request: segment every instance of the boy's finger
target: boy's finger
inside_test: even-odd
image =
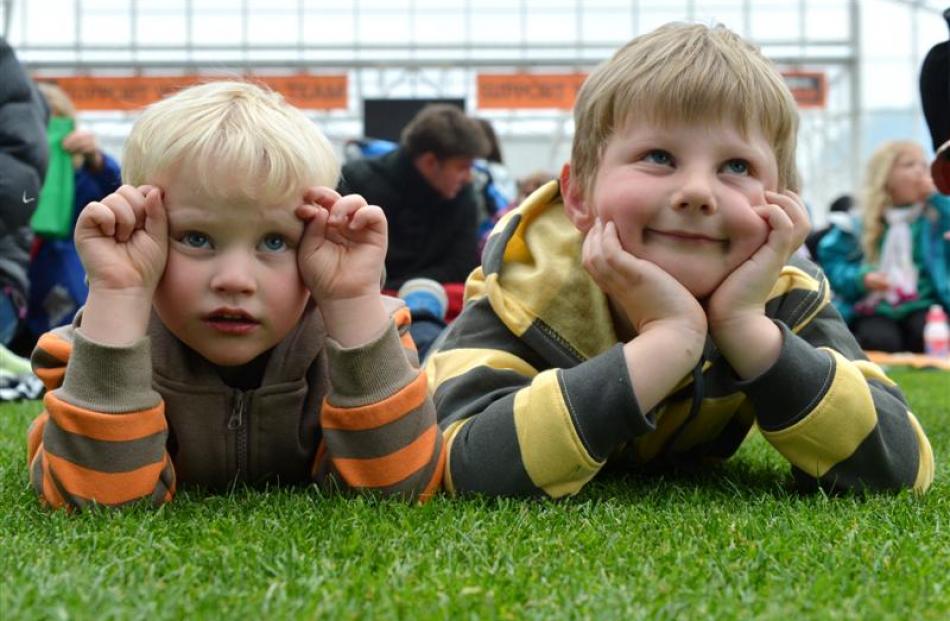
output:
[[[108,237],[114,237],[116,229],[116,221],[114,213],[112,209],[100,202],[89,202],[81,213],[79,226],[77,224],[77,229],[89,226],[90,224],[99,229],[102,234]]]
[[[116,223],[115,237],[117,241],[125,242],[130,238],[136,227],[138,218],[136,212],[127,200],[113,200],[109,205],[114,214]],[[143,211],[143,222],[144,220],[144,209]]]
[[[357,210],[350,221],[349,226],[350,230],[358,230],[366,228],[375,229],[381,229],[385,231],[387,222],[383,210],[377,206],[372,205],[368,205]]]
[[[297,206],[294,211],[296,217],[306,223],[312,219],[321,208],[309,203],[304,203]]]
[[[341,199],[341,195],[333,189],[325,186],[314,186],[307,189],[304,195],[304,203],[310,203],[322,206],[327,210],[331,209],[333,205]]]
[[[145,193],[139,188],[128,185],[122,185],[116,190],[115,194],[121,197],[131,205],[138,205],[144,208]],[[144,188],[145,186],[140,186]]]
[[[313,207],[313,210],[305,227],[302,237],[308,237],[320,240],[326,238],[326,232],[329,215],[329,210],[318,207]]]
[[[365,199],[361,196],[356,194],[352,194],[343,197],[339,200],[330,208],[330,225],[341,225],[349,220],[352,215],[360,209],[367,206]]]

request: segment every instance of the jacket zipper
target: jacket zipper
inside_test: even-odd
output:
[[[227,429],[235,432],[236,463],[237,467],[236,480],[245,482],[249,481],[248,470],[248,428],[246,417],[249,398],[247,392],[235,391],[230,415],[227,424]]]

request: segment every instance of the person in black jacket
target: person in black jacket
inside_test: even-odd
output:
[[[919,80],[919,84],[923,110],[930,132],[934,150],[936,154],[931,167],[931,173],[938,190],[945,194],[950,194],[950,40],[934,45],[923,60]],[[950,6],[943,13],[943,17],[950,28]]]
[[[11,47],[0,36],[0,348],[10,342],[24,318],[28,290],[27,269],[32,235],[29,225],[46,171],[48,153],[46,130],[49,113],[47,105],[17,59]],[[12,355],[3,347],[0,353],[7,363]]]
[[[441,283],[462,283],[477,263],[478,215],[476,198],[470,181],[473,160],[488,155],[489,143],[477,121],[469,117],[458,107],[444,104],[433,104],[422,109],[404,129],[399,148],[380,157],[353,161],[344,166],[338,192],[361,194],[369,203],[382,206],[389,224],[389,246],[386,259],[386,288],[395,290],[411,278],[428,278]]]

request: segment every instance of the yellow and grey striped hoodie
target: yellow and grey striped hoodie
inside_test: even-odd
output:
[[[830,301],[830,291],[821,271],[809,262],[794,260],[784,267],[766,303],[766,312],[781,329],[785,340],[778,361],[758,378],[741,382],[708,337],[702,363],[650,412],[642,412],[636,400],[606,298],[581,265],[581,235],[565,216],[557,182],[550,182],[499,222],[486,245],[482,265],[468,277],[465,309],[427,359],[426,369],[448,451],[444,483],[449,492],[477,492],[500,495],[546,495],[557,497],[576,493],[612,458],[634,468],[707,462],[731,457],[755,423],[767,441],[789,461],[796,479],[807,487],[833,489],[927,489],[933,480],[934,462],[930,444],[896,384],[864,356]]]

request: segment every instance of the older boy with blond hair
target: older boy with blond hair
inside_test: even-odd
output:
[[[497,225],[483,255],[483,265],[466,282],[466,308],[426,364],[448,451],[444,483],[450,492],[560,496],[577,493],[611,458],[633,469],[709,464],[733,455],[754,424],[787,461],[800,484],[829,489],[928,489],[935,471],[931,446],[896,385],[876,366],[867,361],[830,302],[829,287],[817,267],[791,257],[810,229],[795,167],[796,108],[779,74],[759,52],[723,26],[670,24],[632,41],[590,75],[577,97],[572,158],[557,181],[540,188]]]
[[[144,498],[159,504],[170,500],[179,482],[223,490],[238,482],[256,485],[315,481],[410,496],[429,495],[440,484],[443,451],[425,381],[406,331],[409,314],[401,302],[381,297],[380,282],[388,240],[383,210],[354,195],[342,197],[333,190],[340,170],[329,143],[311,121],[276,94],[245,82],[216,82],[188,88],[149,107],[134,125],[126,144],[122,170],[127,185],[81,212],[74,237],[89,279],[89,298],[72,325],[43,335],[33,355],[34,368],[50,390],[29,434],[30,477],[36,492],[51,506],[119,505]]]

